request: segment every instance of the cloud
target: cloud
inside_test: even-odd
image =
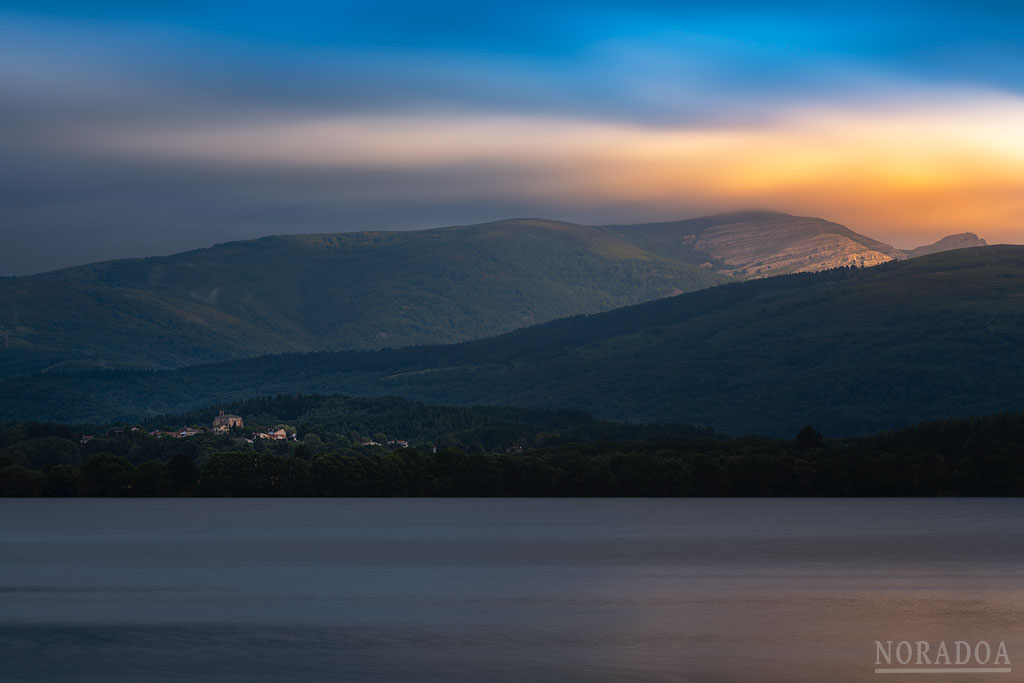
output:
[[[907,246],[968,228],[1007,241],[1024,241],[1024,210],[1021,205],[1024,46],[1020,7],[995,3],[960,5],[886,4],[734,3],[711,7],[664,2],[322,3],[65,3],[6,3],[0,21],[0,197],[6,253],[0,255],[0,273],[20,273],[99,258],[160,253],[269,233],[429,226],[533,214],[589,222],[667,219],[752,205],[826,217]]]

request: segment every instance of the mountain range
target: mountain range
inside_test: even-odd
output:
[[[596,313],[740,280],[849,265],[868,266],[931,251],[985,244],[974,235],[959,235],[906,253],[826,220],[763,212],[743,212],[675,222],[638,225],[590,226],[540,219],[520,219],[418,231],[272,236],[162,257],[110,261],[24,277],[0,278],[0,376],[100,368],[170,368],[276,353],[383,348],[453,343],[482,338],[568,316]]]
[[[1024,364],[1024,247],[990,246],[943,252],[866,268],[846,268],[737,282],[597,314],[562,319],[478,341],[452,345],[372,351],[276,355],[158,372],[127,371],[37,375],[0,381],[0,414],[8,418],[84,422],[145,417],[238,400],[249,396],[296,392],[374,396],[393,395],[434,403],[503,405],[581,410],[603,418],[693,423],[729,432],[790,436],[807,423],[830,435],[862,434],[903,427],[922,420],[1024,409],[1020,371]]]

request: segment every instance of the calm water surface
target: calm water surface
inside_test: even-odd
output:
[[[1005,641],[1015,670],[1012,674],[940,675],[939,680],[1011,681],[1024,676],[1024,501],[1004,500],[105,500],[0,500],[0,681],[428,681],[460,682],[543,681],[886,681],[894,677],[875,674],[875,640]],[[934,680],[936,676],[916,675],[896,679]]]

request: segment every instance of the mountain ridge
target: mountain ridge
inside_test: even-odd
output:
[[[967,248],[981,246],[988,246],[988,242],[972,232],[965,232],[943,237],[934,243],[903,251],[910,257],[916,257],[949,250]]]
[[[293,392],[377,396],[394,395],[435,404],[494,405],[587,411],[599,418],[692,423],[735,434],[790,435],[807,423],[830,435],[853,435],[905,427],[922,420],[1024,409],[1016,368],[1024,367],[1024,247],[990,246],[940,253],[869,268],[849,268],[738,282],[592,315],[562,319],[486,339],[454,345],[365,352],[341,352],[270,356],[154,373],[97,372],[86,375],[40,375],[0,382],[0,413],[8,418],[71,421],[98,421],[173,412],[252,396]]]
[[[593,226],[531,217],[399,233],[385,231],[266,236],[255,240],[227,242],[174,255],[102,262],[29,276],[0,279],[0,376],[91,368],[169,368],[276,353],[443,344],[478,339],[562,317],[600,312],[742,279],[845,265],[866,265],[901,257],[902,252],[826,220],[767,212],[742,212],[673,222],[627,226]]]
[[[745,211],[684,220],[632,225],[604,226],[620,232],[628,239],[647,248],[662,248],[683,258],[703,259],[712,269],[738,279],[765,277],[796,272],[810,272],[852,265],[865,267],[907,257],[905,252],[856,232],[840,224],[818,218],[763,211]]]
[[[567,315],[605,310],[724,282],[726,277],[647,252],[605,231],[561,222],[522,220],[422,231],[270,236],[162,257],[113,261],[0,281],[0,323],[9,333],[9,348],[0,349],[0,374],[71,367],[173,367],[277,352],[403,346],[418,343],[449,343],[487,336]]]

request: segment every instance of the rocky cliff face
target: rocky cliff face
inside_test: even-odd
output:
[[[817,219],[791,219],[787,217],[767,220],[743,220],[716,226],[702,232],[694,244],[696,248],[723,262],[722,272],[735,277],[752,278],[798,272],[817,271],[843,266],[871,266],[903,257],[898,250],[856,234],[842,226]]]
[[[820,219],[765,212],[744,212],[684,221],[628,226],[608,226],[613,230],[648,249],[667,252],[678,258],[683,257],[738,279],[758,278],[790,273],[816,271],[843,266],[870,266],[907,257],[902,251],[855,232],[841,225]]]
[[[605,226],[605,228],[652,252],[699,265],[738,279],[751,279],[798,272],[811,272],[846,266],[866,267],[942,251],[986,245],[986,241],[971,233],[951,235],[933,244],[909,250],[902,250],[857,233],[842,225],[818,218],[794,216],[780,213],[751,211],[688,220],[649,224]]]

